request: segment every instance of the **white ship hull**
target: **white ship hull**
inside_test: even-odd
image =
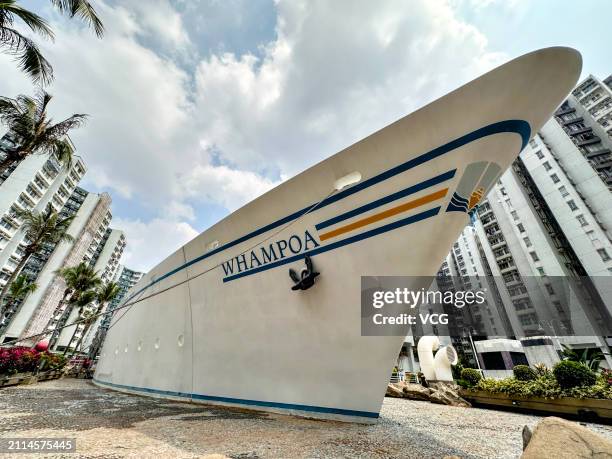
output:
[[[197,402],[371,423],[378,415],[392,368],[404,337],[361,337],[360,278],[365,275],[433,276],[468,220],[466,212],[493,184],[571,90],[580,74],[580,54],[568,48],[550,48],[523,56],[483,76],[303,172],[225,218],[160,263],[134,287],[131,301],[142,300],[115,314],[95,373],[95,382],[101,386],[143,394]],[[320,274],[315,285],[306,291],[292,291],[288,268],[300,271],[308,252]],[[354,172],[361,173],[361,181],[333,194],[335,180]]]

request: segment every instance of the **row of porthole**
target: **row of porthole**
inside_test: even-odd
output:
[[[184,345],[184,334],[179,334],[177,340],[178,347],[183,347]],[[156,338],[153,345],[154,349],[157,350],[160,348],[160,339]],[[142,341],[139,341],[137,345],[137,351],[139,352],[143,349],[143,345]],[[129,349],[129,345],[126,344],[124,349],[124,353],[127,353]],[[119,348],[115,348],[114,354],[117,355],[119,354]],[[106,353],[103,353],[102,356],[103,358],[106,357]]]

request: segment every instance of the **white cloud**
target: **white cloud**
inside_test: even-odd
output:
[[[226,166],[213,166],[204,164],[195,166],[180,182],[183,190],[182,194],[187,197],[197,199],[201,201],[221,204],[230,211],[235,210],[274,187],[278,183],[262,177],[252,172],[233,169]]]
[[[258,55],[212,54],[189,70],[181,64],[186,50],[195,48],[178,12],[165,0],[156,0],[155,6],[131,0],[113,8],[101,1],[96,4],[108,29],[103,41],[73,21],[54,19],[55,43],[44,43],[43,49],[55,69],[56,80],[49,90],[56,96],[50,112],[58,118],[80,111],[92,114],[87,126],[71,135],[89,168],[88,182],[158,214],[146,222],[137,215],[118,215],[112,226],[126,230],[128,245],[127,265],[146,270],[196,233],[191,224],[197,220],[198,205],[215,202],[231,211],[287,178],[474,77],[504,58],[488,51],[486,39],[477,29],[458,19],[451,3],[439,0],[369,2],[280,1],[277,5],[277,38],[259,49]],[[7,57],[0,55],[0,94],[14,95],[33,91],[30,83]],[[208,154],[213,149],[217,155],[214,159]]]
[[[453,8],[445,1],[429,0],[417,2],[278,2],[277,39],[267,45],[260,61],[252,55],[235,56],[231,54],[211,57],[201,62],[197,70],[197,103],[203,139],[221,150],[225,158],[243,168],[257,171],[263,162],[275,164],[283,174],[293,173],[324,158],[488,69],[501,60],[502,56],[488,52],[486,38],[473,27],[459,20]]]
[[[146,222],[139,219],[113,218],[113,227],[119,228],[126,232],[128,243],[121,262],[130,268],[146,272],[169,255],[200,233],[186,222],[168,219],[156,218]]]

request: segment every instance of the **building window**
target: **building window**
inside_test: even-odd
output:
[[[558,176],[556,176],[558,175],[554,173],[552,174],[551,174],[550,178],[552,179],[553,183],[557,183],[561,181],[560,180]]]
[[[607,249],[602,248],[601,249],[597,249],[597,251],[601,258],[604,262],[608,261],[611,259],[609,255],[606,250]]]
[[[536,154],[537,158],[541,160],[541,158],[542,160],[544,156],[542,152],[542,151],[537,150],[535,154]]]
[[[581,225],[581,226],[585,226],[589,224],[588,223],[583,214],[581,214],[576,217],[576,218]]]
[[[534,262],[535,262],[539,261],[539,257],[538,257],[536,252],[534,251],[532,252],[530,252],[530,256],[531,256]]]
[[[518,215],[516,211],[512,211],[511,214],[514,220],[518,220],[519,219]]]
[[[525,229],[522,223],[520,223],[517,225],[517,229],[518,227],[519,232],[524,233],[525,231]]]
[[[12,224],[7,220],[3,218],[0,222],[0,225],[5,228],[12,231],[14,229]]]
[[[531,247],[532,244],[529,237],[524,237],[523,239],[526,246],[527,247]]]
[[[553,288],[552,285],[548,284],[545,284],[546,289],[549,295],[553,295],[555,293]]]
[[[559,189],[560,192],[562,197],[565,197],[569,195],[569,192],[567,190],[565,186],[561,186]]]
[[[519,319],[522,325],[525,326],[538,323],[537,315],[533,313],[528,314],[519,316]]]
[[[543,165],[546,171],[550,171],[552,168],[552,167],[548,161],[547,161],[543,163]]]
[[[544,269],[542,267],[538,267],[537,270],[539,274],[539,275],[544,276],[546,275]]]
[[[569,207],[572,211],[574,211],[578,210],[578,208],[574,201],[575,200],[568,200],[567,203]]]

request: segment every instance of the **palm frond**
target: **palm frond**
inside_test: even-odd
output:
[[[95,32],[98,37],[102,37],[104,33],[104,27],[102,22],[90,2],[86,0],[51,0],[51,3],[59,9],[63,13],[68,15],[72,18],[76,16],[81,19],[94,29]]]
[[[88,116],[87,114],[74,114],[68,118],[51,126],[46,129],[44,134],[45,138],[58,139],[67,135],[70,130],[78,128],[82,126],[86,123]]]
[[[57,159],[64,167],[68,169],[72,166],[74,153],[74,149],[68,140],[62,139],[54,142],[54,153]]]
[[[35,106],[36,120],[43,123],[46,117],[46,112],[47,106],[52,99],[53,96],[43,90],[41,90],[36,94],[35,99]]]
[[[32,78],[35,83],[48,84],[53,80],[53,71],[51,65],[44,57],[35,43],[30,39],[14,29],[13,28],[0,28],[0,46],[4,46],[8,48],[8,52],[16,57],[21,69]]]
[[[4,18],[5,18],[4,25],[9,24],[13,25],[13,16],[18,18],[33,31],[46,38],[53,39],[54,35],[48,24],[43,18],[32,12],[23,8],[17,4],[15,0],[0,0],[0,10],[2,10]]]

